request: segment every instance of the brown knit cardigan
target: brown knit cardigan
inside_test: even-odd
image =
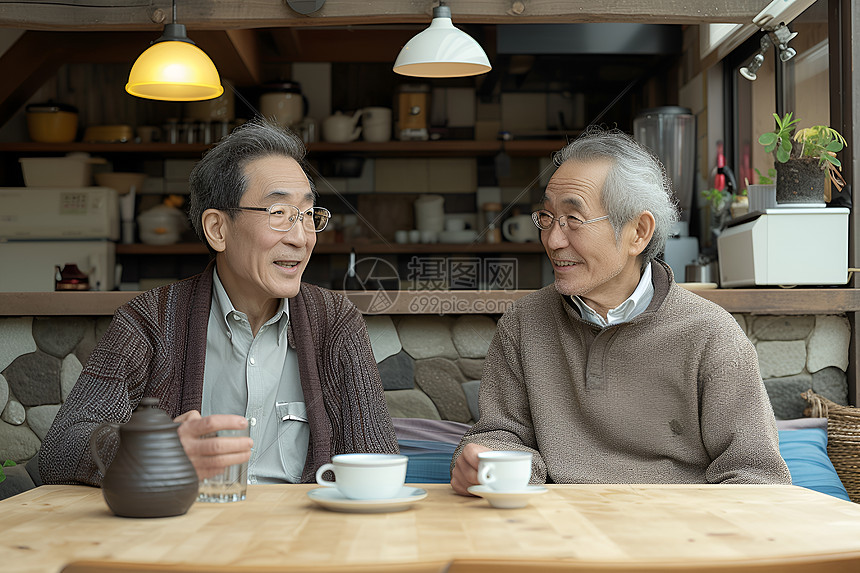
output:
[[[40,474],[45,483],[84,483],[99,486],[103,478],[91,456],[89,445],[90,434],[103,422],[126,423],[142,397],[159,397],[160,406],[172,417],[201,407],[208,322],[212,290],[213,264],[200,275],[143,293],[119,308],[47,434],[40,450]],[[310,438],[302,482],[313,482],[316,469],[336,454],[351,452],[398,453],[395,433],[384,400],[383,390],[363,318],[354,305],[344,296],[303,282],[297,296],[290,299],[289,345],[297,351],[301,383],[309,419]],[[109,465],[119,443],[112,435],[99,441],[101,458]]]

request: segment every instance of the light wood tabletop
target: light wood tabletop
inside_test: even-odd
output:
[[[171,518],[137,519],[116,517],[109,511],[99,489],[82,486],[42,486],[0,502],[0,561],[8,571],[55,573],[70,561],[101,559],[120,561],[259,566],[356,565],[437,561],[446,562],[456,558],[546,559],[625,562],[738,560],[860,551],[860,505],[795,486],[722,485],[551,485],[525,508],[504,510],[490,507],[485,499],[457,496],[447,484],[412,485],[426,489],[429,495],[403,512],[370,514],[333,512],[312,503],[306,494],[316,485],[250,485],[246,501],[224,504],[195,503],[185,515]]]

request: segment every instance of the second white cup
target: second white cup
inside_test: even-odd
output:
[[[532,453],[519,451],[487,451],[479,453],[478,479],[480,483],[495,491],[502,492],[512,492],[525,490],[530,480],[531,472]]]
[[[396,497],[404,485],[408,458],[402,455],[392,454],[355,453],[334,455],[331,462],[323,465],[316,471],[316,480],[318,484],[328,487],[336,487],[341,494],[350,499],[361,500],[389,499]],[[323,474],[330,469],[335,475],[335,481],[324,480]]]

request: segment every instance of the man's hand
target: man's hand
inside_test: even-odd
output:
[[[245,437],[204,437],[220,430],[241,429],[247,426],[247,421],[243,416],[224,414],[220,414],[202,417],[198,410],[190,410],[173,419],[181,424],[177,430],[182,446],[193,465],[199,478],[203,479],[220,473],[229,466],[249,461],[253,440]]]
[[[455,464],[452,474],[451,485],[457,494],[471,496],[467,489],[470,486],[479,484],[477,475],[479,459],[477,454],[490,450],[489,448],[473,443],[468,443],[463,449]]]

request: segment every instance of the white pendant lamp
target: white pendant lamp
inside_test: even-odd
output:
[[[173,23],[165,25],[164,34],[138,57],[132,68],[125,89],[130,94],[142,98],[167,101],[195,101],[212,99],[220,96],[224,91],[217,69],[209,57],[187,37],[185,25],[176,24],[176,5],[173,1]]]
[[[401,75],[420,77],[459,77],[476,75],[488,72],[492,69],[486,54],[478,43],[466,33],[453,26],[450,7],[440,5],[433,9],[433,19],[429,27],[412,38],[401,50],[392,69]]]

